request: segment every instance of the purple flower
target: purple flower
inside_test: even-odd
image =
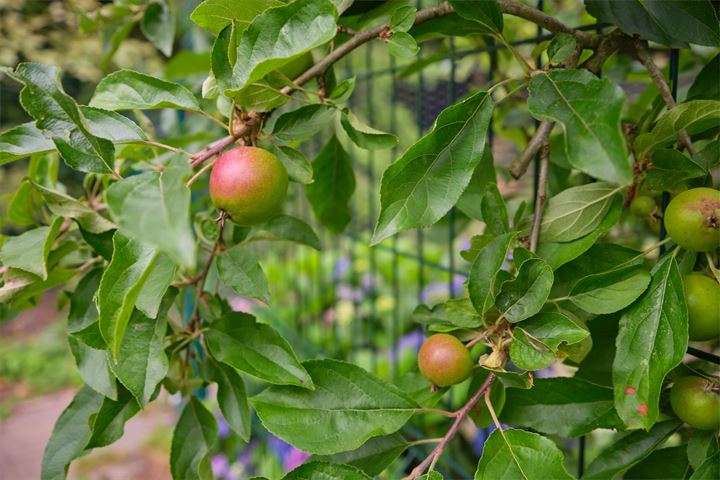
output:
[[[336,280],[340,279],[350,267],[351,263],[348,257],[342,257],[338,258],[335,264],[333,275],[333,279]]]
[[[211,461],[211,465],[212,471],[214,476],[218,478],[224,478],[230,471],[230,464],[227,458],[224,454],[220,454],[212,456]]]
[[[404,335],[397,340],[395,348],[390,351],[390,361],[395,362],[400,352],[405,349],[411,349],[415,352],[417,352],[424,341],[425,337],[421,330],[416,330]]]
[[[291,445],[274,436],[270,436],[268,439],[268,443],[270,447],[277,455],[279,459],[283,462],[283,466],[286,472],[292,470],[304,462],[310,455],[297,449]]]
[[[222,415],[223,414],[217,413],[218,429],[218,437],[222,439],[229,437],[230,433],[230,428],[227,422]]]

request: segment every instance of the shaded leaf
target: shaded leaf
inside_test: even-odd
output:
[[[450,0],[450,3],[457,14],[461,17],[479,24],[485,31],[493,33],[501,33],[503,29],[503,18],[502,11],[498,2],[494,0],[481,1],[471,2],[463,0]]]
[[[359,147],[370,150],[392,148],[397,144],[398,138],[394,135],[377,130],[364,124],[347,109],[342,111],[341,120],[341,124],[344,130],[353,142]]]
[[[400,389],[354,365],[334,360],[325,359],[305,362],[304,366],[310,374],[316,387],[313,391],[284,386],[274,386],[250,399],[264,425],[269,431],[303,451],[320,454],[329,454],[356,449],[372,437],[390,434],[400,429],[411,417],[417,404]]]
[[[472,264],[468,281],[468,289],[471,300],[477,311],[483,314],[489,310],[495,303],[494,292],[498,273],[501,269],[506,258],[507,251],[513,241],[517,235],[517,232],[510,232],[494,239],[483,248],[480,251]]]
[[[115,377],[110,369],[107,359],[107,355],[105,350],[93,348],[84,343],[74,336],[68,336],[69,345],[80,375],[85,384],[100,394],[111,399],[117,399],[117,386]]]
[[[303,140],[315,134],[323,129],[332,121],[336,114],[336,109],[328,105],[322,104],[312,104],[299,107],[298,109],[287,112],[279,116],[273,126],[272,134],[275,139],[284,142],[289,142]]]
[[[354,450],[323,456],[313,456],[312,460],[324,461],[336,464],[347,464],[358,468],[367,474],[373,476],[378,475],[403,453],[408,448],[408,444],[400,434],[396,433],[391,435],[370,438],[365,444]]]
[[[575,437],[587,434],[598,428],[618,429],[624,427],[614,408],[612,389],[594,384],[578,378],[537,378],[532,389],[510,388],[506,390],[505,406],[500,416],[501,422],[531,428],[542,433],[564,437]]]
[[[84,203],[69,196],[64,193],[33,183],[32,186],[41,194],[45,201],[47,206],[53,214],[63,217],[75,219],[82,228],[87,231],[93,233],[101,233],[116,228],[114,224],[100,215],[97,211]]]
[[[352,466],[315,461],[311,461],[296,468],[284,476],[282,480],[370,480],[370,477],[357,468]]]
[[[376,244],[402,230],[430,225],[438,221],[458,200],[469,182],[473,172],[480,161],[484,149],[486,134],[493,108],[492,98],[485,92],[480,92],[443,110],[438,117],[431,131],[412,146],[384,172],[381,187],[381,212],[370,244]]]
[[[626,307],[636,300],[645,290],[650,282],[651,276],[647,270],[640,266],[631,266],[631,267],[612,270],[587,276],[581,279],[573,286],[568,299],[578,307],[590,313],[597,314],[604,314],[613,313]]]
[[[313,167],[302,152],[291,147],[285,146],[279,146],[274,150],[277,156],[286,169],[290,180],[303,184],[309,184],[313,182]]]
[[[245,241],[262,240],[286,240],[309,246],[317,250],[321,250],[322,248],[320,241],[312,227],[303,221],[297,218],[285,215],[277,215],[264,224],[256,226]]]
[[[254,0],[250,1],[242,0],[203,0],[190,15],[190,19],[199,26],[207,30],[216,35],[229,24],[234,23],[238,34],[246,29],[255,17],[267,9],[273,7],[283,5],[283,2],[276,0]]]
[[[225,315],[211,324],[206,336],[207,345],[214,358],[234,368],[270,383],[281,385],[293,385],[313,390],[313,381],[298,360],[292,348],[282,336],[270,326],[259,322],[251,315],[239,312],[234,312]]]
[[[689,157],[685,154],[675,149],[664,148],[655,150],[652,154],[652,164],[646,174],[646,183],[649,189],[656,191],[664,191],[677,184],[693,178],[697,178],[705,176],[707,172],[704,168],[696,163]]]
[[[206,365],[209,371],[209,378],[216,382],[218,386],[217,397],[218,404],[225,420],[233,431],[242,439],[246,442],[250,441],[251,429],[251,413],[248,402],[245,386],[243,380],[233,368],[214,362],[208,362]]]
[[[652,273],[653,277],[650,285],[643,295],[622,315],[616,343],[617,349],[613,365],[613,380],[616,410],[629,428],[650,428],[657,420],[659,413],[659,399],[662,383],[667,373],[681,362],[688,344],[688,314],[684,296],[681,276],[674,256],[666,256],[657,263]]]
[[[171,10],[165,0],[151,2],[146,8],[140,23],[141,29],[146,38],[152,42],[166,57],[170,57],[172,53],[175,34],[175,19]]]
[[[352,218],[352,214],[349,202],[355,189],[355,179],[351,158],[334,135],[323,148],[313,163],[313,174],[314,182],[306,186],[306,192],[313,209],[315,215],[321,223],[333,233],[339,233],[344,230]]]
[[[671,435],[677,431],[681,425],[678,421],[672,420],[657,424],[647,432],[640,430],[631,433],[612,443],[600,453],[596,459],[587,467],[583,479],[610,479],[625,471],[646,457]]]
[[[202,403],[196,397],[192,396],[184,408],[173,433],[170,457],[170,466],[173,479],[210,479],[214,478],[212,473],[209,454],[217,439],[218,427],[214,415],[204,407]]]
[[[85,447],[86,449],[102,447],[111,444],[123,436],[125,423],[139,411],[140,407],[128,390],[121,390],[117,401],[105,397],[96,415],[92,416],[92,436]]]
[[[36,153],[44,153],[54,150],[55,146],[53,142],[48,138],[36,127],[34,122],[29,122],[9,129],[0,134],[0,165],[24,158]]]
[[[515,278],[501,284],[500,289],[495,299],[495,304],[501,315],[510,322],[519,322],[529,318],[539,312],[550,294],[554,278],[552,269],[545,261],[539,258],[531,258],[522,263]]]

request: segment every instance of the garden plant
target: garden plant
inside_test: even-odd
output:
[[[583,478],[720,478],[720,380],[713,350],[720,339],[720,192],[712,180],[720,161],[720,7],[711,0],[584,1],[582,17],[598,20],[591,28],[577,28],[523,0],[454,0],[416,5],[405,1],[299,0],[203,0],[190,12],[190,20],[206,31],[212,46],[201,62],[202,84],[125,69],[113,71],[100,80],[86,106],[65,92],[58,67],[29,61],[1,68],[0,73],[20,85],[19,103],[32,120],[0,133],[0,165],[26,162],[27,174],[12,193],[0,239],[1,298],[5,312],[30,309],[44,292],[59,287],[68,293],[67,337],[84,384],[56,422],[42,460],[42,479],[65,479],[71,461],[121,438],[125,423],[165,391],[182,399],[168,462],[174,479],[214,478],[210,458],[218,447],[218,422],[202,393],[215,384],[219,409],[232,434],[245,443],[264,430],[311,456],[284,479],[442,478],[443,456],[451,455],[465,426],[494,427],[474,468],[474,479],[571,479],[562,442],[610,429],[619,434],[584,466]],[[374,249],[393,244],[398,234],[455,219],[469,235],[469,244],[459,253],[469,272],[460,292],[441,304],[416,304],[410,320],[424,330],[424,342],[409,372],[398,379],[372,373],[347,358],[306,357],[268,321],[230,307],[233,296],[275,305],[257,244],[271,251],[284,241],[319,250],[320,240],[342,235],[356,214],[350,203],[357,185],[352,155],[394,151],[380,183],[368,186],[379,208],[363,238]],[[357,78],[338,67],[360,47],[382,49],[417,72],[439,61],[418,52],[434,48],[442,59],[457,39],[501,52],[493,77],[440,111],[432,126],[415,142],[381,130],[353,110]],[[175,25],[182,12],[172,0],[115,0],[96,12],[79,13],[86,32],[110,32],[107,59],[135,31],[168,57],[176,47]],[[520,147],[508,167],[495,164],[490,140],[507,133]],[[508,201],[499,188],[534,175],[534,194],[520,203]],[[518,46],[512,28],[528,28],[546,34],[530,53]],[[157,127],[159,114],[187,122],[202,125],[191,134]],[[402,471],[388,470],[411,446],[430,447]],[[57,171],[81,172],[80,188],[67,188]],[[293,206],[306,200],[313,210],[301,219]],[[624,90],[628,78],[646,85],[642,92]],[[678,69],[693,73],[688,85],[677,85]],[[535,374],[562,363],[562,376]],[[428,425],[439,418],[443,429],[430,438]],[[176,70],[200,54],[186,51]],[[508,125],[513,116],[526,120],[520,130]]]

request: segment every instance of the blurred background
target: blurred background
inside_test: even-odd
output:
[[[416,31],[422,47],[419,56],[399,61],[388,55],[386,45],[377,40],[354,52],[334,68],[338,80],[355,76],[358,82],[349,106],[367,125],[399,135],[400,143],[396,149],[370,152],[354,147],[345,137],[339,137],[352,157],[357,184],[351,201],[353,218],[343,233],[333,234],[314,221],[302,186],[293,183],[285,211],[311,223],[320,236],[322,250],[278,242],[257,242],[255,247],[271,285],[271,306],[233,297],[233,309],[250,311],[279,330],[303,359],[324,356],[349,359],[382,377],[412,389],[418,349],[424,333],[413,320],[413,310],[421,303],[432,306],[448,298],[466,295],[463,286],[469,266],[459,252],[469,247],[470,236],[482,233],[482,223],[471,219],[480,202],[469,191],[459,206],[431,229],[401,234],[370,250],[367,245],[378,212],[380,175],[388,164],[429,129],[440,110],[469,92],[522,73],[506,52],[479,36],[446,37]],[[0,0],[0,65],[13,66],[24,60],[59,65],[65,91],[85,105],[102,76],[125,67],[185,84],[199,96],[208,71],[212,36],[187,19],[200,0],[175,0],[168,3],[176,24],[172,55],[166,56],[144,37],[138,25],[137,8],[147,1],[64,0]],[[55,421],[81,383],[64,331],[69,293],[56,288],[32,300],[22,312],[0,304],[0,477],[20,480],[38,478],[43,449]],[[148,409],[128,422],[123,439],[72,463],[70,479],[169,478],[169,448],[179,399],[164,393]],[[216,407],[222,439],[211,463],[217,478],[238,479],[259,475],[274,479],[301,463],[308,456],[265,432],[256,420],[251,443],[245,444],[230,432]],[[532,134],[535,123],[524,108],[525,94],[521,93],[499,105],[494,117],[491,142],[500,190],[507,200],[511,216],[532,203],[534,178],[531,170],[521,181],[511,181],[507,169]],[[35,164],[47,165],[51,179],[70,192],[81,190],[83,177],[52,156],[0,166],[0,209],[10,219],[0,226],[1,234],[16,235],[33,224],[22,208],[29,200],[14,193]],[[142,116],[159,134],[193,152],[222,134],[218,127],[201,116],[172,111],[155,111]],[[626,119],[635,123],[656,100],[656,92],[639,66],[624,57],[613,57],[602,74],[621,83],[628,96]],[[461,433],[457,448],[442,457],[438,466],[449,478],[471,478],[490,429],[465,428]],[[543,62],[542,49],[552,37],[530,24],[506,17],[505,32],[527,58]],[[609,235],[612,240],[637,249],[652,242],[659,225],[629,217]],[[19,84],[0,77],[0,131],[30,120],[18,103]],[[571,25],[598,28],[578,0],[541,1],[542,8]],[[681,51],[679,98],[712,52],[707,48]],[[385,2],[355,2],[341,23],[351,27],[379,21]],[[550,194],[587,180],[571,172],[562,158],[552,157]],[[431,417],[403,432],[409,439],[442,435],[448,419]],[[413,446],[391,466],[384,478],[399,478],[405,466],[427,455],[429,446]],[[570,471],[577,470],[578,440],[561,440]],[[325,131],[300,147],[312,160],[329,136]],[[611,440],[601,432],[587,442],[589,456]],[[448,397],[449,408],[464,402],[466,385],[458,385]],[[206,178],[194,184],[197,205],[205,205]],[[570,373],[572,367],[560,365],[542,373],[552,377]],[[667,68],[667,51],[657,50],[657,63]],[[214,391],[201,393],[212,406]],[[251,394],[261,386],[247,384]],[[211,112],[214,101],[205,101]]]

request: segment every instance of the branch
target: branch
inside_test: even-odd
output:
[[[580,68],[584,68],[597,75],[600,71],[605,61],[617,51],[622,45],[632,41],[632,39],[626,35],[619,29],[615,29],[608,34],[601,37],[601,40],[599,44],[592,55],[580,65]]]
[[[199,152],[191,156],[192,160],[192,168],[197,167],[208,159],[219,154],[236,141],[236,137],[232,135],[229,135],[209,145]]]
[[[569,27],[553,17],[527,5],[510,0],[499,0],[501,8],[504,13],[522,18],[530,21],[545,29],[554,33],[567,33],[573,35],[578,42],[584,47],[591,48],[595,48],[600,44],[601,36],[591,32],[586,32]]]
[[[322,60],[307,70],[293,81],[294,84],[301,86],[317,76],[321,75],[332,65],[358,47],[380,36],[389,30],[389,25],[385,24],[355,33],[349,40],[341,45],[331,52]],[[453,9],[446,1],[441,4],[418,11],[416,15],[415,26],[436,17],[444,16],[453,13]],[[295,89],[289,86],[280,90],[284,94],[289,94]]]
[[[520,157],[515,160],[511,165],[509,170],[514,179],[518,179],[526,172],[529,165],[532,160],[542,147],[548,140],[550,134],[554,126],[554,122],[542,121],[538,127],[534,135],[523,152]]]
[[[541,162],[540,167],[537,195],[535,203],[535,208],[530,240],[530,252],[536,252],[542,220],[542,214],[546,197],[548,174],[548,170],[550,147],[546,140],[541,150],[540,157]]]
[[[649,50],[647,41],[639,40],[635,40],[635,52],[638,59],[645,67],[657,87],[664,102],[669,110],[675,107],[676,104],[669,87],[662,73],[654,62]],[[681,143],[685,146],[690,154],[694,154],[695,151],[690,138],[685,130],[681,130],[678,135]]]
[[[414,468],[408,476],[403,480],[411,480],[416,478],[421,475],[425,470],[439,458],[445,448],[454,437],[458,430],[462,422],[469,412],[477,403],[489,389],[495,377],[493,373],[490,373],[485,381],[480,388],[461,409],[456,412],[455,419],[449,430],[428,457],[423,460],[418,466]]]

